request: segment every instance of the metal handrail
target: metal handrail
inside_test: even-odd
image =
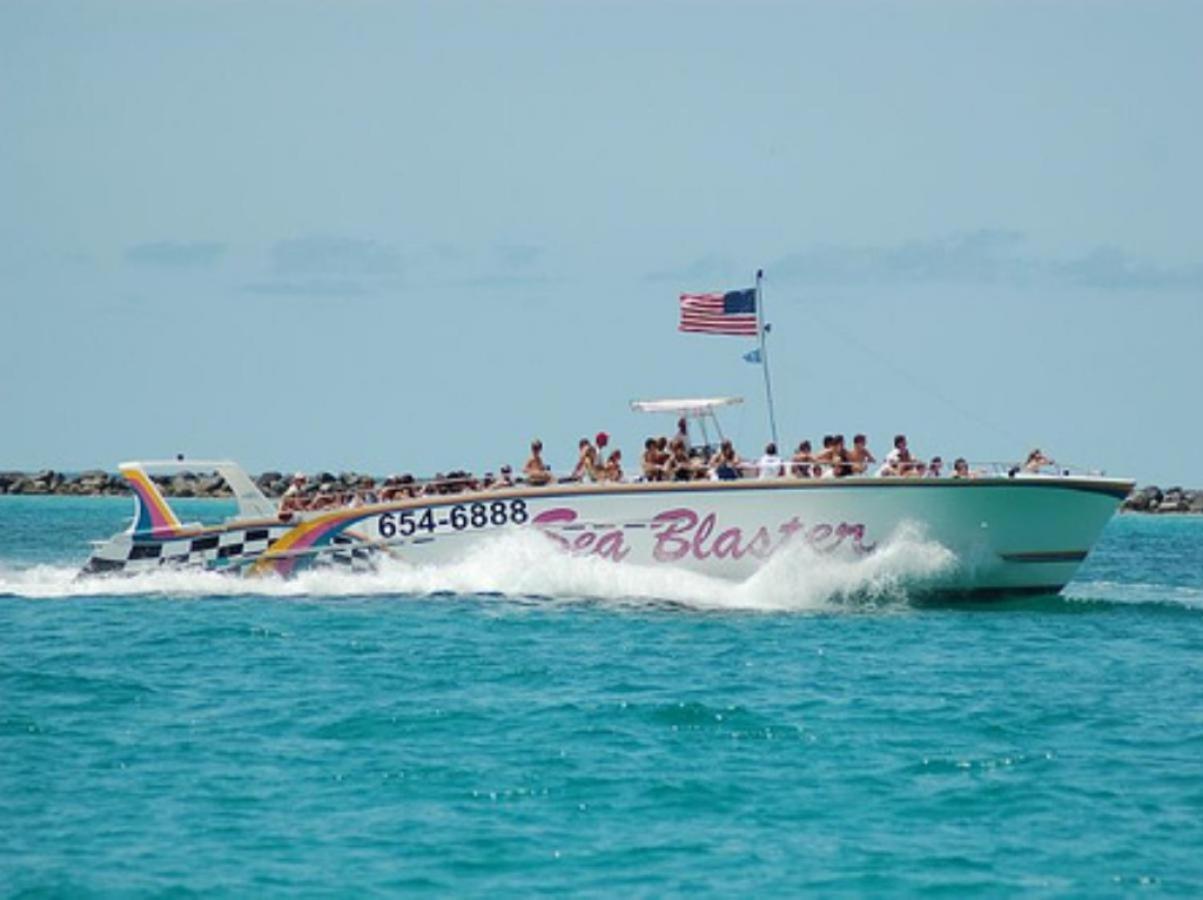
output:
[[[308,491],[303,495],[306,502],[295,511],[308,512],[426,497],[440,497],[464,493],[477,493],[523,486],[530,484],[524,477],[518,476],[507,482],[496,480],[486,485],[482,479],[470,475],[466,477],[416,478],[403,484],[379,483],[370,488],[351,487],[327,493]],[[1076,467],[1050,465],[1033,472],[1025,470],[1023,464],[1014,460],[968,461],[969,476],[956,476],[951,462],[942,459],[942,471],[937,477],[928,473],[879,476],[880,462],[870,464],[865,471],[853,473],[851,477],[896,479],[925,478],[954,479],[959,477],[980,478],[1027,477],[1066,477],[1074,475],[1102,476],[1104,472]],[[798,462],[783,458],[781,475],[768,477],[785,479],[814,477],[802,473],[821,466],[825,471],[824,479],[833,477],[825,473],[833,466],[827,462]],[[740,460],[736,467],[739,472],[739,480],[756,480],[760,478],[759,466],[756,460]],[[547,486],[586,482],[584,478],[552,474]],[[624,477],[619,483],[650,483],[641,473],[635,476]],[[696,467],[706,474],[697,480],[711,480],[712,468],[708,462]],[[314,501],[323,497],[330,497],[332,502],[315,505]],[[588,479],[591,483],[604,484],[604,479]]]

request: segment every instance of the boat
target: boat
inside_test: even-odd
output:
[[[387,558],[414,565],[455,563],[486,541],[517,532],[536,532],[546,539],[547,552],[601,560],[616,565],[671,566],[735,580],[745,579],[788,548],[802,546],[814,554],[860,558],[873,554],[903,529],[911,528],[955,554],[955,564],[922,588],[929,591],[973,595],[1059,592],[1070,580],[1135,482],[1091,473],[1054,472],[1026,473],[1016,466],[995,465],[974,478],[851,477],[814,479],[786,476],[729,480],[589,482],[560,480],[542,487],[526,484],[443,493],[436,483],[386,501],[364,494],[339,507],[282,513],[241,467],[230,461],[173,460],[124,462],[119,469],[132,489],[136,511],[128,528],[95,546],[82,575],[133,574],[169,567],[214,570],[249,576],[288,576],[318,565],[370,571]],[[226,481],[237,505],[237,514],[216,526],[181,522],[159,488],[154,476],[183,471],[213,470]],[[683,417],[710,441],[710,428],[721,438],[715,410],[739,402],[739,397],[632,402],[635,410]]]

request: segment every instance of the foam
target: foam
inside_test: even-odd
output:
[[[39,599],[116,596],[155,596],[173,598],[248,596],[281,597],[327,597],[393,595],[426,596],[443,593],[537,597],[554,599],[668,603],[706,610],[819,610],[850,602],[872,603],[905,600],[909,591],[948,571],[956,562],[952,553],[939,544],[925,539],[915,527],[904,527],[869,556],[819,554],[801,543],[784,549],[746,581],[737,582],[666,566],[619,565],[600,558],[578,558],[550,550],[546,537],[532,532],[510,533],[474,546],[461,561],[449,564],[415,565],[389,559],[375,573],[353,573],[329,569],[305,571],[292,578],[238,578],[214,572],[166,569],[136,575],[79,579],[75,567],[42,564],[23,568],[0,567],[0,595]]]

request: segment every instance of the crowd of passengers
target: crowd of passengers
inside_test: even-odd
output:
[[[464,470],[438,474],[422,483],[409,474],[389,477],[378,484],[367,476],[355,486],[328,484],[310,485],[304,473],[297,473],[281,500],[281,512],[364,505],[413,498],[508,488],[520,483],[538,487],[561,482],[608,482],[723,481],[784,478],[817,479],[853,477],[973,479],[984,473],[971,469],[965,458],[957,458],[948,472],[940,455],[925,461],[911,452],[905,435],[894,436],[893,447],[880,463],[868,447],[865,434],[856,434],[849,447],[843,434],[825,435],[817,452],[809,440],[801,441],[792,455],[783,458],[775,443],[769,443],[760,457],[752,459],[741,458],[730,440],[723,440],[717,450],[692,445],[685,418],[679,420],[676,435],[646,438],[637,476],[629,479],[623,469],[621,449],[609,449],[609,436],[604,432],[579,441],[577,463],[568,477],[557,477],[543,459],[543,443],[534,439],[520,478],[516,478],[509,464],[501,467],[498,475],[488,471],[481,479]],[[1008,474],[1034,474],[1057,464],[1037,449],[1030,452],[1024,464],[1011,469]]]

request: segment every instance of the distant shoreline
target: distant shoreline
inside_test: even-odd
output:
[[[0,496],[128,496],[131,492],[120,474],[97,469],[76,473],[67,473],[46,469],[36,472],[0,471]],[[1135,489],[1121,505],[1121,511],[1128,513],[1163,514],[1203,514],[1203,489],[1166,488],[1150,485]],[[227,499],[233,496],[219,476],[184,471],[171,476],[152,476],[165,496],[171,498]],[[313,475],[313,482],[334,484],[336,490],[351,490],[369,475],[353,472],[320,472]],[[279,498],[288,485],[288,478],[279,471],[269,470],[252,477],[260,489],[270,498]]]

